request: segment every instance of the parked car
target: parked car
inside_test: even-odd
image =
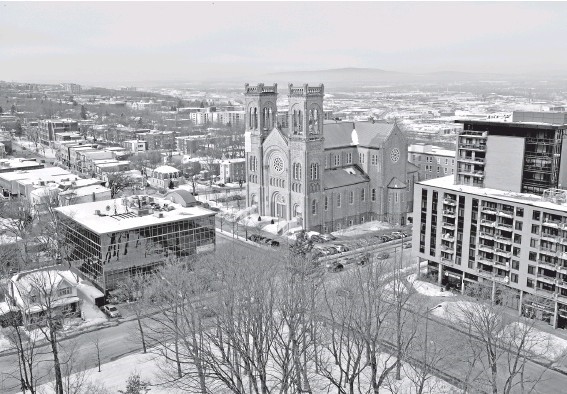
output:
[[[337,245],[330,246],[335,249],[336,249],[338,253],[341,253],[346,252],[350,250],[347,246],[339,244]]]
[[[335,272],[339,272],[343,270],[344,269],[344,265],[342,263],[335,261],[331,261],[326,263],[326,267],[328,271]]]
[[[111,305],[105,305],[100,309],[107,315],[112,318],[119,317],[121,316],[121,314],[115,306]]]
[[[388,242],[392,240],[393,240],[393,238],[389,236],[385,235],[384,235],[381,237],[383,242]]]
[[[402,238],[405,236],[400,232],[392,232],[391,235],[392,237],[397,238]]]
[[[411,242],[405,242],[403,245],[404,250],[405,249],[408,249],[412,247],[412,246]]]
[[[388,258],[390,257],[388,256],[390,256],[388,252],[382,252],[380,253],[375,257],[380,260],[384,260]]]
[[[320,243],[324,243],[328,241],[320,235],[312,235],[310,239],[313,242]]]
[[[324,240],[324,242],[332,241],[337,239],[338,238],[331,234],[320,234],[322,235],[318,236]]]

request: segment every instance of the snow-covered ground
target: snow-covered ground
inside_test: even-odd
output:
[[[6,329],[4,329],[0,328],[0,352],[10,349],[13,347],[11,342],[7,337],[6,333]]]
[[[90,383],[100,386],[104,386],[109,392],[118,392],[118,390],[124,390],[129,376],[133,374],[138,374],[142,380],[151,383],[151,394],[180,394],[184,391],[159,386],[160,366],[164,363],[162,359],[151,353],[146,354],[132,354],[102,365],[100,374],[97,367],[89,369],[84,373],[85,387]],[[383,388],[383,392],[402,393],[408,393],[415,392],[415,386],[410,378],[415,372],[409,365],[404,364],[402,370],[402,380],[388,379],[388,383]],[[426,387],[424,392],[441,394],[458,393],[458,389],[451,385],[432,376],[426,383]],[[314,394],[322,394],[334,391],[329,386],[329,382],[321,376],[311,374],[310,385]],[[330,353],[321,355],[322,360],[326,359],[330,361],[328,365],[329,371],[338,380],[339,370],[331,360]],[[368,387],[370,374],[369,367],[361,372],[358,382],[361,387]],[[379,357],[379,369],[396,362],[394,358],[384,354]],[[46,394],[54,393],[53,383],[48,383],[38,387],[38,392]],[[79,378],[82,374],[74,374],[71,378],[71,382]],[[218,393],[228,393],[228,390],[219,389]],[[389,384],[392,390],[386,389]]]
[[[434,309],[431,312],[432,315],[457,323],[462,322],[465,318],[465,312],[469,310],[474,310],[479,308],[480,304],[474,302],[466,301],[462,301],[450,302],[442,302]]]
[[[345,229],[337,231],[330,233],[336,236],[350,236],[363,235],[372,232],[380,230],[386,230],[392,228],[392,227],[388,222],[372,221],[361,224],[352,226]]]
[[[412,285],[417,292],[423,295],[435,297],[452,297],[456,295],[451,292],[442,290],[442,287],[423,281],[416,279],[416,274],[413,274],[407,277],[408,283]]]
[[[513,333],[522,333],[529,332],[526,338],[526,343],[525,348],[537,356],[544,357],[552,361],[554,361],[567,354],[567,340],[546,332],[541,331],[535,328],[526,328],[525,324],[520,322],[513,322],[504,329],[503,335],[513,335]]]
[[[44,146],[39,143],[36,150],[36,144],[31,141],[20,139],[13,140],[16,144],[26,148],[27,149],[37,153],[42,156],[49,159],[55,159],[55,150],[49,147]]]

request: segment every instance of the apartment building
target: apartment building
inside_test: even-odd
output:
[[[464,130],[458,135],[457,158],[458,167],[456,175],[426,180],[415,185],[414,208],[414,251],[419,260],[427,262],[428,273],[437,278],[439,284],[448,284],[463,290],[472,283],[482,283],[493,287],[493,298],[497,299],[503,290],[510,290],[517,295],[509,306],[523,310],[532,309],[538,318],[560,328],[567,328],[567,191],[558,188],[563,175],[563,164],[560,159],[563,148],[563,135],[567,125],[536,122],[506,122],[464,121]]]
[[[408,161],[418,167],[419,180],[425,180],[455,174],[455,151],[436,146],[429,144],[421,144],[416,144],[408,145]]]
[[[50,145],[52,141],[56,141],[56,134],[60,133],[69,132],[79,132],[79,125],[78,121],[70,119],[48,119],[46,120],[40,120],[38,124],[39,136],[41,143],[45,145]]]
[[[222,160],[219,166],[219,171],[220,181],[224,183],[246,181],[246,158],[238,158],[240,159]]]

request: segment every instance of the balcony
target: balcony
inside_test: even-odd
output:
[[[514,211],[512,210],[499,210],[498,213],[499,216],[501,216],[509,218],[513,218],[514,216]]]
[[[482,219],[480,224],[491,227],[495,227],[496,225],[496,221],[486,220],[488,219]]]
[[[445,198],[443,201],[444,204],[452,206],[456,206],[456,201],[451,199]]]
[[[483,264],[492,266],[493,264],[494,266],[494,261],[491,259],[485,258],[487,257],[478,256],[477,259],[477,261],[482,263]]]
[[[442,263],[447,264],[453,264],[453,260],[445,257],[442,257],[441,260]]]
[[[500,269],[506,270],[510,270],[510,266],[509,263],[502,262],[495,260],[494,263],[494,265],[498,267]]]
[[[541,274],[538,273],[536,276],[537,278],[537,280],[550,284],[555,284],[556,279],[555,277],[551,277]]]
[[[512,225],[511,224],[507,224],[502,222],[497,222],[496,225],[497,228],[506,230],[510,230],[512,229]]]
[[[485,277],[492,277],[492,271],[485,270],[481,268],[478,268],[477,271],[478,271],[478,275]]]
[[[541,239],[549,242],[556,243],[558,237],[550,234],[546,234],[542,233],[541,235]]]
[[[567,266],[561,265],[559,264],[556,266],[556,270],[560,273],[565,274],[567,275]]]
[[[482,231],[479,234],[479,236],[484,238],[494,240],[496,238],[494,234],[493,233],[489,233]]]
[[[564,245],[567,245],[567,238],[559,237],[557,237],[557,242],[558,242]]]
[[[555,228],[560,228],[563,224],[561,221],[557,220],[551,220],[547,219],[541,224],[544,226]]]
[[[542,260],[537,260],[538,266],[543,267],[549,269],[556,269],[557,266],[553,263]]]
[[[487,207],[483,206],[482,208],[482,212],[489,214],[497,215],[497,211],[496,209],[491,207]]]
[[[557,293],[555,296],[556,300],[565,303],[567,303],[567,295],[564,295],[560,293]]]
[[[469,157],[460,156],[456,159],[459,161],[476,164],[480,164],[484,165],[485,163],[484,159],[481,159]]]
[[[484,251],[492,253],[494,252],[494,247],[489,246],[481,244],[479,244],[478,247],[478,249]]]
[[[452,247],[450,247],[446,245],[442,245],[441,248],[441,250],[449,254],[454,254],[454,248]]]
[[[511,258],[511,251],[507,251],[503,249],[496,248],[494,251],[496,254],[502,256],[502,257]]]
[[[452,217],[454,218],[456,214],[457,213],[453,210],[443,210],[443,215],[445,216]]]
[[[454,236],[451,235],[447,233],[446,233],[442,235],[442,239],[449,242],[454,242],[455,239]]]
[[[475,150],[482,151],[486,151],[486,145],[484,144],[474,144],[466,143],[462,143],[457,147],[460,149]]]
[[[511,245],[512,243],[512,239],[508,237],[504,237],[499,235],[494,238],[499,242],[507,245]]]
[[[555,298],[557,294],[553,291],[547,290],[540,288],[536,287],[535,290],[537,295],[543,296],[549,298]]]
[[[561,287],[563,288],[567,288],[567,281],[560,279],[556,279],[555,283],[556,285]]]
[[[548,255],[555,256],[553,257],[557,256],[557,250],[553,248],[544,247],[540,246],[539,251],[540,249],[540,253],[544,253]]]
[[[496,281],[506,284],[509,282],[509,278],[508,275],[504,275],[493,273],[493,279]]]
[[[488,132],[484,131],[464,130],[459,133],[459,138],[464,137],[481,138],[485,138],[487,137],[487,133]]]
[[[447,222],[443,222],[442,225],[442,227],[452,230],[456,230],[454,229],[456,228],[454,224]]]

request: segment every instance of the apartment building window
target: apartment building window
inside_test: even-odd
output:
[[[541,217],[541,212],[539,211],[533,211],[533,215],[532,219],[536,221],[539,221]]]
[[[363,201],[364,203],[365,199],[365,189],[361,189],[361,201]]]
[[[521,244],[521,235],[519,234],[514,234],[514,237],[513,242],[517,244]]]
[[[440,171],[440,167],[437,167],[437,172],[439,175]]]
[[[414,154],[410,155],[412,156],[412,162],[415,162],[416,158],[416,155]]]
[[[454,169],[451,169],[451,173],[453,176],[454,172]]]
[[[376,190],[374,187],[371,192],[371,199],[372,201],[376,201]]]
[[[511,273],[510,278],[511,282],[516,283],[518,283],[518,275],[514,273]]]
[[[455,162],[454,158],[453,160],[452,158],[451,165],[453,165],[454,167]]]
[[[528,268],[527,270],[528,274],[533,275],[535,275],[535,266],[529,265],[528,264]]]
[[[441,164],[441,160],[442,159],[438,158],[435,160],[437,161],[437,165],[440,165]]]
[[[520,256],[521,249],[517,247],[513,247],[513,256],[518,257]]]
[[[535,262],[537,259],[537,253],[535,252],[530,251],[529,254],[529,260]]]
[[[340,166],[340,155],[335,155],[334,160],[334,166]]]
[[[446,157],[445,161],[445,165],[448,165],[448,160]]]
[[[448,169],[446,168],[444,168],[444,174],[447,175],[448,171]]]
[[[522,231],[523,223],[520,221],[516,221],[515,224],[515,230]]]
[[[339,194],[341,193],[337,194],[337,207],[341,207],[341,194]]]
[[[519,270],[519,261],[517,260],[512,260],[511,263],[511,268],[515,270]]]
[[[360,164],[364,164],[365,162],[365,154],[363,153],[359,153],[359,160]]]
[[[526,281],[526,286],[530,288],[534,288],[534,282],[533,280],[528,278]]]
[[[352,204],[354,203],[354,191],[350,191],[349,196],[349,203]]]
[[[522,209],[524,208],[516,208],[516,216],[521,217],[523,217],[524,210]]]
[[[376,166],[378,165],[378,155],[373,155],[375,154],[371,155],[371,165]]]
[[[352,164],[352,153],[347,153],[346,158],[346,164]]]
[[[532,224],[531,231],[532,234],[539,235],[540,226],[538,225]]]
[[[535,248],[539,247],[538,246],[538,240],[533,238],[531,238],[530,241],[530,247]]]

